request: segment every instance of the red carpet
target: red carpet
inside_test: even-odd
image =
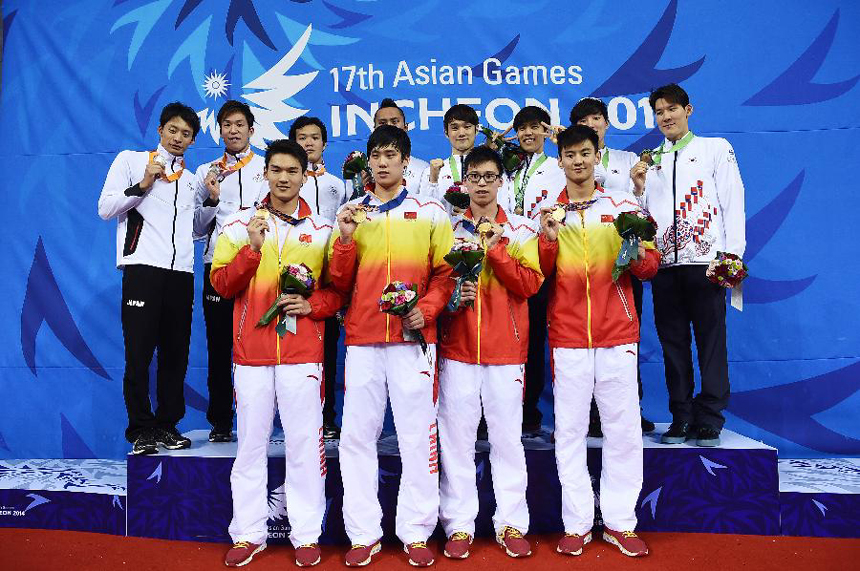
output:
[[[556,536],[532,536],[533,556],[523,560],[511,560],[489,539],[479,539],[473,547],[472,556],[464,561],[452,561],[442,557],[438,545],[432,545],[439,555],[434,570],[502,571],[508,569],[527,570],[568,568],[612,570],[661,571],[680,569],[694,571],[751,569],[756,571],[825,570],[847,571],[856,567],[860,552],[860,539],[838,539],[668,533],[647,533],[642,535],[649,544],[651,555],[637,560],[631,559],[599,540],[590,543],[580,557],[563,557],[555,552]],[[11,529],[0,529],[0,568],[4,571],[95,570],[99,571],[174,570],[188,571],[222,569],[226,545],[146,539],[77,532]],[[290,547],[274,546],[269,548],[244,569],[259,571],[296,569]],[[387,544],[368,569],[382,571],[411,569],[399,544]],[[347,569],[341,561],[346,547],[323,547],[323,560],[315,569]]]

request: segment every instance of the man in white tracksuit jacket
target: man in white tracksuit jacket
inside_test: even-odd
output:
[[[667,385],[673,422],[661,441],[671,444],[694,438],[699,446],[717,446],[724,421],[722,411],[727,406],[730,393],[727,360],[725,313],[725,290],[706,278],[708,265],[720,251],[743,257],[745,246],[744,188],[733,148],[724,138],[697,137],[688,129],[688,120],[693,110],[686,92],[679,86],[672,84],[656,89],[649,98],[659,128],[667,139],[652,153],[654,165],[639,161],[630,172],[640,204],[651,213],[658,225],[656,244],[661,253],[661,268],[652,281],[655,322],[663,350]],[[691,324],[695,334],[701,379],[701,392],[693,399],[694,383],[690,328]]]
[[[191,442],[175,429],[185,412],[184,383],[188,360],[193,302],[193,254],[194,176],[186,170],[183,155],[200,130],[199,118],[190,107],[175,101],[162,109],[158,130],[161,142],[154,151],[121,151],[111,164],[98,203],[98,215],[105,220],[117,218],[117,267],[123,270],[121,316],[125,350],[125,366],[123,390],[129,420],[125,433],[135,455],[157,453],[158,443],[169,449],[187,448]],[[148,369],[157,346],[158,352],[157,388],[158,401],[155,413],[151,411]]]

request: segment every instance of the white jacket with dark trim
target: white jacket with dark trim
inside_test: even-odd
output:
[[[148,191],[144,192],[138,187],[150,158],[150,153],[126,150],[119,153],[109,169],[98,203],[98,215],[105,220],[117,218],[117,267],[122,268],[127,265],[144,265],[193,273],[193,261],[194,174],[187,170],[183,171],[180,177],[171,183],[162,179],[156,180]],[[175,157],[159,145],[157,152],[166,160],[166,172],[169,176],[182,168],[182,157]]]

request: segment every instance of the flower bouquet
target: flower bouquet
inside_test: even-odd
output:
[[[281,292],[278,297],[257,323],[256,327],[263,327],[269,324],[279,312],[278,302],[284,294],[298,294],[306,298],[310,296],[315,286],[315,280],[309,267],[303,264],[290,264],[282,268],[279,283]],[[283,314],[276,327],[277,334],[282,337],[288,332],[296,334],[296,316]]]
[[[485,126],[480,126],[479,130],[486,138],[486,144],[493,148],[497,148],[502,160],[503,166],[507,174],[510,175],[519,169],[526,162],[527,154],[520,145],[511,141],[505,140],[500,134]]]
[[[410,312],[416,305],[418,301],[417,285],[398,281],[394,281],[387,285],[384,289],[379,301],[380,310],[384,313],[396,316],[401,318]],[[427,354],[428,346],[424,337],[420,330],[411,330],[403,329],[403,335],[405,340],[410,341],[417,341],[425,355]]]
[[[469,195],[465,190],[461,182],[456,182],[448,188],[444,194],[444,199],[449,203],[456,208],[464,210],[470,206],[470,199]]]
[[[708,279],[714,283],[722,286],[726,288],[733,288],[739,285],[748,275],[748,267],[737,255],[718,251],[716,259],[711,261],[706,272]]]
[[[630,263],[638,257],[638,250],[640,241],[651,241],[655,239],[657,228],[656,223],[652,217],[640,211],[621,212],[615,219],[614,225],[619,235],[622,239],[622,243],[612,271],[612,278],[615,282],[625,270],[629,269]]]
[[[482,265],[485,255],[484,249],[475,241],[462,238],[455,238],[454,244],[450,252],[444,256],[445,261],[449,263],[457,276],[454,290],[447,307],[451,311],[455,311],[459,308],[462,284],[466,281],[476,283],[482,270]],[[463,305],[470,307],[474,305],[474,301],[468,301]]]
[[[351,181],[353,188],[351,199],[362,196],[365,192],[362,182],[362,173],[371,174],[367,157],[362,151],[352,151],[346,158],[343,164],[342,171],[343,179]]]

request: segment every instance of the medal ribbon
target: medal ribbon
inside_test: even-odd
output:
[[[285,222],[294,226],[299,224],[303,220],[300,218],[296,218],[290,215],[288,215],[280,211],[275,208],[267,201],[258,206],[266,209],[273,216]]]
[[[664,151],[658,149],[662,149],[662,146],[651,152],[653,162],[655,165],[659,165],[661,161],[661,154],[669,154],[680,150],[687,146],[694,137],[693,131],[688,131],[688,133],[677,142],[669,149]]]
[[[525,169],[520,169],[517,173],[514,182],[515,199],[516,203],[515,206],[521,210],[524,210],[523,200],[524,202],[524,190],[530,178],[534,173],[547,159],[547,155],[542,154],[539,159],[530,166],[521,181],[520,177]]]
[[[177,171],[169,175],[165,173],[161,178],[168,182],[173,182],[179,179],[184,171],[184,160],[182,157],[178,157],[180,162],[181,168]],[[155,156],[158,155],[158,151],[150,151],[149,156],[149,162],[152,163]]]
[[[319,170],[313,171],[315,170],[309,169],[307,170],[307,174],[308,176],[317,177],[324,175],[326,172],[324,164],[320,164],[319,166]]]
[[[237,161],[232,167],[227,167],[228,154],[225,152],[224,156],[218,163],[222,170],[222,175],[226,176],[241,169],[249,163],[254,156],[254,154],[251,149],[243,159]]]
[[[454,182],[463,182],[461,177],[453,155],[449,157],[449,164]],[[462,160],[462,154],[461,156],[461,162]]]
[[[601,159],[601,163],[604,169],[608,169],[609,161],[609,154],[610,150],[608,147],[604,147],[604,148]]]
[[[403,189],[400,194],[383,204],[377,206],[369,204],[372,194],[369,192],[362,201],[361,204],[366,211],[378,211],[382,213],[386,212],[400,206],[405,199],[408,193],[407,189]]]

